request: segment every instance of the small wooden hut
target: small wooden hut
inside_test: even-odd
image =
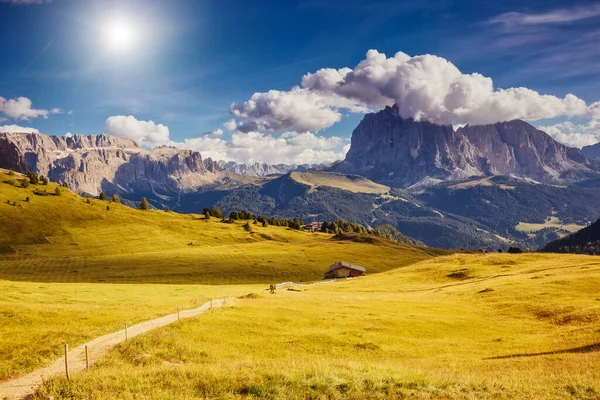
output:
[[[330,266],[328,271],[324,275],[324,279],[337,278],[354,277],[366,275],[366,268],[344,261],[340,261]]]

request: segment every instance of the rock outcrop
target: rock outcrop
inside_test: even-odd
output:
[[[344,161],[334,166],[333,171],[360,174],[375,181],[401,187],[405,187],[426,182],[450,181],[479,176],[506,175],[544,183],[561,184],[597,174],[578,149],[568,147],[557,142],[544,132],[520,120],[480,126],[466,126],[455,130],[451,125],[443,126],[428,122],[402,118],[398,113],[398,108],[394,106],[372,114],[367,114],[352,134],[351,147]]]

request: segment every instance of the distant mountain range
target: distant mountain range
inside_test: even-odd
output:
[[[39,134],[0,134],[0,167],[24,171],[31,170],[47,176],[53,181],[67,182],[72,189],[92,195],[117,193],[125,200],[138,201],[145,196],[156,208],[168,208],[183,212],[201,212],[204,207],[220,206],[225,212],[244,209],[254,213],[284,217],[299,217],[305,222],[343,219],[374,228],[386,224],[432,247],[497,249],[515,245],[537,248],[552,240],[577,230],[600,216],[600,186],[599,161],[590,156],[590,149],[582,151],[562,145],[540,130],[520,120],[481,126],[466,126],[460,129],[400,117],[396,107],[389,107],[377,113],[368,114],[353,132],[350,150],[345,159],[330,166],[298,165],[241,164],[205,159],[197,152],[168,147],[145,150],[130,140],[103,135],[56,137]]]
[[[259,163],[257,162],[249,164],[240,164],[233,162],[218,161],[218,164],[222,169],[240,174],[261,177],[273,175],[281,175],[298,171],[306,171],[313,168],[321,166],[317,164],[304,164],[300,165],[292,164],[291,165],[285,164],[273,164]]]

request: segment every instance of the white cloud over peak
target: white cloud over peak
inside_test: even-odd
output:
[[[109,117],[105,122],[105,127],[106,133],[114,136],[132,139],[140,145],[150,147],[166,144],[169,142],[169,128],[161,124],[157,124],[152,121],[142,121],[137,119],[133,116],[120,116]]]
[[[12,124],[13,125],[8,125],[0,126],[0,133],[40,133],[37,129],[29,127],[24,127]]]
[[[410,56],[400,51],[390,58],[376,50],[369,50],[365,58],[354,69],[348,68],[335,69],[327,68],[306,74],[302,79],[302,87],[295,87],[286,92],[273,90],[265,93],[255,93],[247,102],[231,104],[231,113],[242,120],[238,129],[245,131],[262,130],[269,131],[294,130],[298,132],[323,130],[342,119],[342,110],[357,113],[380,109],[388,105],[398,104],[401,117],[429,121],[442,124],[484,124],[517,119],[535,120],[555,118],[562,116],[582,116],[589,112],[586,102],[569,93],[563,98],[542,94],[524,87],[501,89],[494,88],[492,79],[477,73],[465,74],[447,59],[432,55]]]
[[[241,104],[233,103],[230,108],[231,113],[242,120],[237,129],[243,132],[258,131],[267,131],[271,132],[292,129],[301,132],[324,129],[342,120],[342,113],[338,110],[342,108],[357,112],[364,112],[369,111],[366,107],[350,99],[338,96],[334,93],[326,94],[303,88],[295,87],[288,91],[271,90],[265,93],[256,93],[247,101]]]
[[[21,120],[28,120],[32,118],[43,117],[45,120],[49,114],[53,114],[61,112],[60,109],[54,109],[50,111],[42,109],[36,109],[32,108],[32,101],[25,97],[20,97],[11,99],[7,99],[1,96],[0,97],[0,113],[10,118]]]

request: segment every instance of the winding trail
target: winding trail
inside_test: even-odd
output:
[[[0,383],[0,399],[30,399],[37,389],[45,380],[65,373],[64,355],[47,367],[41,368],[21,377]],[[126,340],[124,329],[97,338],[72,349],[69,349],[69,372],[73,373],[85,370],[85,346],[88,346],[89,366],[94,364],[113,347]],[[178,321],[178,314],[175,313],[127,327],[127,339],[129,339],[157,328],[171,324]],[[206,312],[212,308],[221,307],[225,304],[226,299],[214,299],[195,309],[179,311],[179,319],[191,318]]]

